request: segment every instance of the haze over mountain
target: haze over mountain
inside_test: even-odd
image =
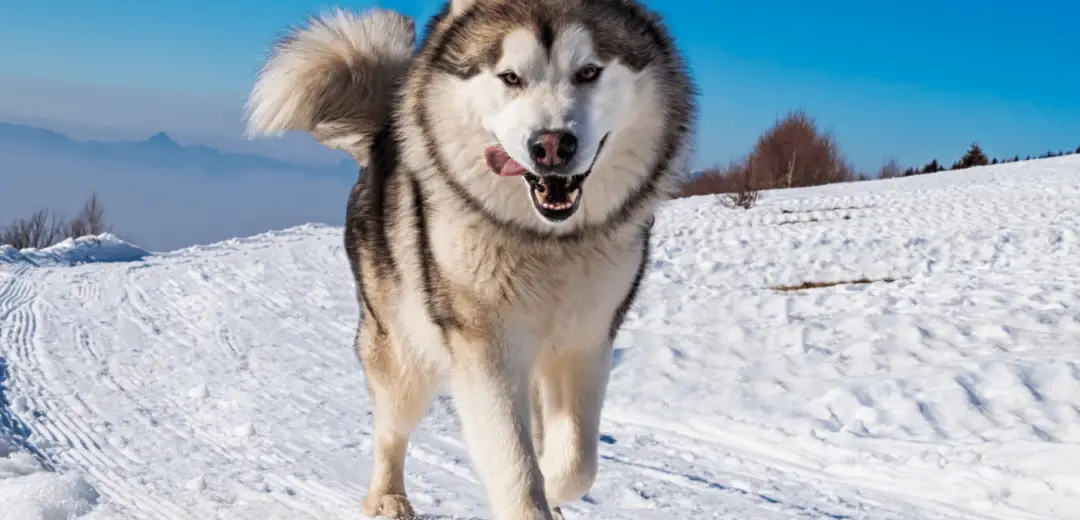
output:
[[[119,235],[134,238],[150,249],[165,250],[309,222],[342,223],[345,199],[359,171],[356,163],[342,153],[339,163],[294,162],[252,153],[230,153],[199,144],[181,144],[162,131],[141,140],[123,141],[77,140],[51,129],[0,122],[0,222],[24,216],[43,207],[71,214],[86,196],[96,191],[105,204],[107,217]]]
[[[291,162],[250,153],[230,153],[202,145],[181,145],[165,132],[155,133],[145,140],[135,141],[78,141],[62,133],[47,129],[18,124],[0,123],[0,149],[6,159],[11,154],[62,154],[69,158],[104,163],[148,167],[165,170],[181,170],[187,173],[200,173],[212,175],[226,175],[242,173],[250,171],[290,173],[307,175],[356,177],[357,165],[347,158],[332,166],[298,162]]]

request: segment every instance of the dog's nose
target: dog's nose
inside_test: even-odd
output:
[[[531,140],[529,148],[533,161],[540,165],[552,168],[557,168],[570,162],[577,149],[577,139],[573,134],[563,131],[543,131],[535,133]]]

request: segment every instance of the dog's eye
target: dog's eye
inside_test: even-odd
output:
[[[521,86],[521,79],[517,74],[512,71],[508,71],[501,74],[499,74],[499,78],[508,86],[515,87]]]
[[[599,77],[602,70],[601,68],[595,65],[586,65],[577,71],[574,77],[574,82],[578,84],[585,84],[595,82]]]

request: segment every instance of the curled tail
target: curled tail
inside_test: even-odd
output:
[[[367,165],[371,140],[376,133],[390,122],[392,97],[412,58],[415,33],[413,20],[393,10],[375,8],[359,13],[337,10],[309,19],[306,25],[294,29],[274,46],[271,56],[259,72],[246,106],[248,136],[270,135],[277,136],[289,130],[306,131],[326,147],[347,151],[363,166]]]

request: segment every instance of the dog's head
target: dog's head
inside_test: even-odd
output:
[[[464,196],[496,218],[536,229],[559,230],[576,221],[580,225],[598,224],[615,213],[650,182],[650,177],[680,158],[691,121],[691,88],[678,56],[655,17],[633,2],[622,0],[452,0],[431,25],[420,59],[420,72],[411,76],[408,91],[418,93],[414,108],[429,153],[435,153],[438,168]]]

